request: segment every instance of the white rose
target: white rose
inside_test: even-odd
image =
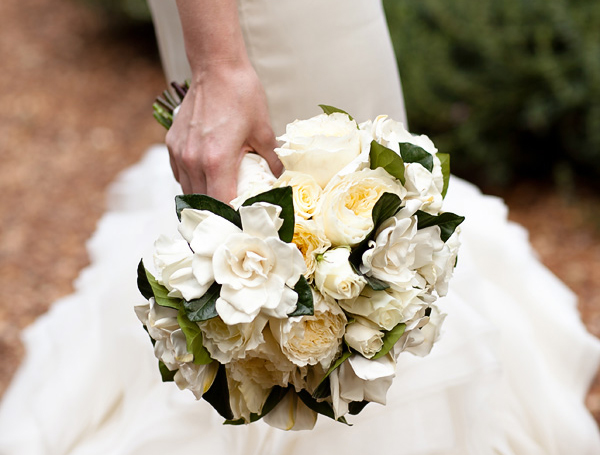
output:
[[[327,251],[317,263],[315,274],[315,285],[322,293],[336,299],[352,299],[358,296],[366,284],[365,278],[355,273],[349,262],[350,248],[339,247]]]
[[[362,318],[356,318],[355,321],[347,325],[344,337],[347,344],[366,358],[371,359],[383,346],[383,333],[377,325],[371,323],[367,320]]]
[[[318,212],[315,216],[323,227],[325,234],[334,246],[355,246],[363,240],[373,229],[372,210],[375,204],[384,193],[393,193],[403,198],[406,191],[398,181],[381,168],[375,170],[367,169],[340,177],[331,182],[325,189],[319,207]]]
[[[291,186],[293,190],[293,199],[295,216],[307,220],[313,216],[317,208],[318,203],[323,191],[321,187],[311,175],[292,171],[285,171],[273,185],[275,187]]]
[[[376,360],[370,360],[354,353],[347,361],[342,363],[339,368],[333,371],[330,376],[331,399],[336,419],[348,412],[348,404],[353,401],[367,401],[385,404],[387,392],[392,383],[395,373],[396,364],[392,356],[388,354]]]
[[[300,219],[296,221],[293,239],[292,241],[302,253],[307,269],[305,276],[308,281],[312,281],[317,263],[317,257],[325,252],[332,245],[326,237],[322,229],[314,220],[304,220]]]
[[[342,340],[347,319],[344,313],[335,301],[313,290],[314,316],[293,317],[281,320],[270,320],[270,327],[274,337],[278,342],[282,351],[292,363],[300,367],[319,364],[324,368],[327,369],[340,350]]]
[[[199,400],[211,387],[218,371],[219,366],[219,362],[212,362],[206,365],[197,365],[192,362],[181,364],[174,377],[174,381],[180,390],[188,389],[194,394],[195,398]]]
[[[237,197],[231,201],[231,205],[237,209],[249,198],[271,189],[276,180],[270,169],[266,160],[256,153],[246,153],[241,162],[238,174],[237,187]]]
[[[360,267],[361,272],[386,282],[393,288],[400,291],[407,290],[415,286],[415,261],[417,244],[423,252],[431,244],[426,237],[422,238],[423,245],[414,239],[417,233],[417,220],[414,214],[419,203],[411,200],[407,205],[394,216],[385,221],[381,226],[375,240],[369,242],[370,248],[363,255]]]
[[[254,349],[264,342],[263,330],[267,322],[267,317],[259,316],[249,323],[241,323],[229,325],[225,323],[218,317],[197,323],[203,334],[203,344],[209,352],[212,358],[223,364],[230,363],[233,359],[242,358],[246,355],[247,351]]]
[[[350,314],[360,316],[379,326],[381,328],[389,331],[400,323],[412,318],[415,313],[424,303],[418,298],[422,291],[418,289],[411,289],[401,292],[390,289],[382,291],[375,291],[371,288],[367,286],[357,298],[352,300],[340,300],[339,303],[342,308]]]
[[[359,131],[356,122],[350,119],[346,114],[334,113],[330,115],[322,114],[307,120],[297,120],[287,125],[285,134],[277,139],[285,142],[282,147],[274,149],[287,170],[300,172],[313,176],[321,187],[325,187],[332,177],[361,153],[361,143]]]

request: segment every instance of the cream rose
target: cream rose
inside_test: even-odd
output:
[[[293,197],[294,211],[297,218],[310,219],[314,214],[317,208],[319,200],[322,194],[322,189],[317,182],[311,175],[292,171],[285,171],[278,180],[274,183],[273,187],[278,187],[291,186],[293,190]]]
[[[337,299],[352,299],[358,296],[361,292],[366,284],[365,278],[355,273],[349,261],[350,252],[350,248],[340,247],[326,251],[318,261],[315,272],[315,284],[321,293]]]
[[[375,170],[367,169],[340,177],[331,182],[325,189],[319,207],[318,212],[315,216],[323,227],[325,234],[334,246],[355,246],[367,236],[373,228],[372,209],[381,196],[386,192],[398,195],[401,199],[407,192],[398,181],[381,168]]]
[[[287,125],[285,134],[277,139],[285,142],[280,148],[276,148],[275,151],[287,170],[300,172],[311,175],[321,187],[325,187],[332,177],[361,153],[361,142],[360,135],[356,122],[352,120],[346,114],[334,113],[330,115],[322,114],[307,120],[297,120]]]
[[[325,252],[332,244],[328,241],[319,225],[313,220],[303,220],[301,219],[296,221],[294,234],[292,242],[295,244],[302,254],[307,268],[305,275],[308,281],[312,281],[316,267],[317,261],[317,257]]]
[[[304,316],[278,320],[271,319],[269,324],[274,337],[278,342],[282,351],[291,362],[300,367],[319,364],[325,369],[329,368],[332,361],[338,353],[340,348],[345,326],[347,321],[344,313],[335,301],[313,290],[314,316]]]
[[[384,334],[378,326],[363,318],[356,318],[355,321],[347,325],[344,337],[347,344],[366,358],[371,359],[383,346],[383,336]]]
[[[267,322],[267,318],[263,316],[259,316],[249,323],[241,323],[229,325],[223,322],[221,318],[217,317],[200,322],[198,324],[203,334],[203,344],[209,352],[212,358],[224,364],[231,362],[234,359],[242,358],[246,355],[247,351],[254,349],[264,342],[263,331]]]

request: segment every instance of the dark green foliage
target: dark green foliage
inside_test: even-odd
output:
[[[146,0],[79,0],[80,2],[89,4],[103,11],[111,17],[121,21],[147,22],[151,21],[150,12],[147,5]]]
[[[582,171],[593,177],[600,175],[600,2],[556,0],[384,0],[390,28],[397,54],[411,131],[429,134],[440,150],[453,154],[453,171],[482,183],[505,184],[522,175],[546,177],[559,170]]]

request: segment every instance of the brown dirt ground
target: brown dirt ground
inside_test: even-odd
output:
[[[149,110],[154,96],[165,87],[153,42],[146,31],[124,33],[110,26],[105,19],[73,0],[1,0],[0,12],[4,25],[0,32],[0,55],[3,63],[0,75],[0,300],[0,396],[6,388],[23,352],[19,339],[20,331],[45,311],[52,302],[72,290],[72,281],[87,262],[85,243],[104,210],[104,193],[107,186],[119,171],[135,162],[149,145],[163,140],[164,132],[153,120]],[[568,197],[532,184],[522,184],[503,194],[511,209],[511,218],[530,229],[532,243],[544,263],[578,294],[584,323],[593,334],[600,337],[600,197],[591,193]],[[598,377],[586,401],[600,423],[600,382]]]

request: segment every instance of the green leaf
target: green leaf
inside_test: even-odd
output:
[[[324,398],[330,395],[329,382],[329,378],[330,374],[349,358],[352,354],[348,347],[344,343],[342,355],[334,362],[325,375],[313,393],[313,397],[317,399]]]
[[[437,156],[440,160],[443,177],[443,188],[441,193],[443,198],[445,197],[448,189],[449,184],[450,172],[450,155],[447,153],[437,153]]]
[[[224,418],[228,420],[233,420],[234,416],[230,406],[229,388],[228,387],[225,367],[222,363],[219,367],[217,374],[213,383],[209,390],[202,395],[203,399],[212,405],[215,410]]]
[[[344,111],[338,108],[332,106],[320,104],[319,106],[323,111],[325,114],[330,115],[333,113],[339,113],[346,114],[352,122],[354,119],[351,115]]]
[[[433,170],[433,156],[422,148],[416,145],[409,143],[399,143],[400,153],[404,162],[409,163],[418,163],[420,164],[431,173]]]
[[[381,349],[370,360],[374,360],[384,356],[390,351],[395,344],[402,336],[406,328],[406,324],[400,323],[389,331],[384,334],[383,341],[383,345]]]
[[[288,243],[292,242],[295,224],[294,219],[293,192],[292,187],[287,186],[285,187],[275,188],[257,195],[245,201],[242,205],[247,206],[251,205],[257,202],[265,202],[280,206],[282,209],[280,216],[283,220],[283,223],[278,232],[281,240]]]
[[[218,316],[215,305],[220,293],[221,285],[216,282],[214,282],[202,297],[188,301],[183,301],[183,306],[188,319],[193,322],[201,322]]]
[[[392,150],[380,144],[374,140],[371,142],[370,155],[370,168],[375,169],[381,167],[387,171],[391,175],[399,180],[404,186],[405,182],[405,175],[404,177],[405,167],[404,162],[401,156],[396,153]]]
[[[372,218],[374,226],[372,230],[359,245],[354,248],[350,256],[350,262],[355,268],[355,270],[359,270],[360,265],[362,262],[362,255],[368,248],[368,242],[372,240],[380,226],[383,222],[395,214],[401,209],[402,201],[398,196],[392,193],[384,193],[373,207],[372,212]]]
[[[143,264],[143,260],[140,260],[137,270],[137,285],[140,292],[143,296],[145,298],[148,300],[152,297],[154,297],[154,294],[146,273],[146,270]]]
[[[369,401],[365,400],[359,402],[355,401],[354,402],[350,402],[348,408],[350,414],[352,415],[356,415],[360,413],[366,406],[366,405],[370,403]]]
[[[375,291],[383,291],[389,288],[391,286],[385,282],[374,277],[363,274],[361,274],[365,279],[366,280],[368,285]]]
[[[190,321],[186,315],[185,311],[182,307],[178,314],[177,320],[186,338],[187,349],[189,353],[193,354],[194,364],[199,365],[203,365],[210,364],[213,360],[207,350],[203,345],[203,340],[202,333],[197,323]]]
[[[278,386],[274,386],[271,391],[264,404],[260,414],[252,413],[250,415],[250,423],[261,419],[274,409],[290,390],[292,386],[285,388]],[[242,418],[235,420],[226,420],[223,424],[232,425],[242,425],[248,423]]]
[[[174,377],[177,371],[177,370],[173,371],[169,370],[167,366],[160,360],[158,362],[159,365],[159,369],[161,376],[163,382],[172,382],[174,381]]]
[[[298,294],[298,300],[296,308],[292,313],[288,314],[288,317],[301,316],[309,316],[314,315],[314,305],[312,293],[310,286],[304,276],[301,276],[299,280],[294,287],[294,291]]]
[[[207,210],[226,219],[241,229],[241,220],[238,212],[228,205],[218,200],[206,195],[200,194],[188,194],[186,195],[179,195],[175,197],[177,215],[179,220],[181,220],[181,214],[182,210],[188,208],[200,210]]]
[[[145,272],[147,282],[150,287],[156,303],[161,306],[179,310],[182,308],[182,299],[167,296],[169,292],[167,288],[159,284],[155,277],[143,267],[143,263],[141,261],[138,270],[138,287],[141,280],[145,289],[142,293],[145,297],[148,290],[145,286],[143,278],[139,278],[141,272],[140,265]]]
[[[338,421],[347,425],[349,424],[343,416],[337,419],[335,419],[335,414],[333,408],[331,404],[325,401],[318,401],[305,390],[304,389],[297,393],[299,397],[306,406],[317,413]]]
[[[421,229],[432,226],[440,226],[440,236],[443,242],[446,242],[454,232],[458,226],[465,220],[465,217],[454,214],[455,213],[447,212],[443,213],[437,216],[421,211],[417,211],[416,213],[418,221],[417,229]]]

